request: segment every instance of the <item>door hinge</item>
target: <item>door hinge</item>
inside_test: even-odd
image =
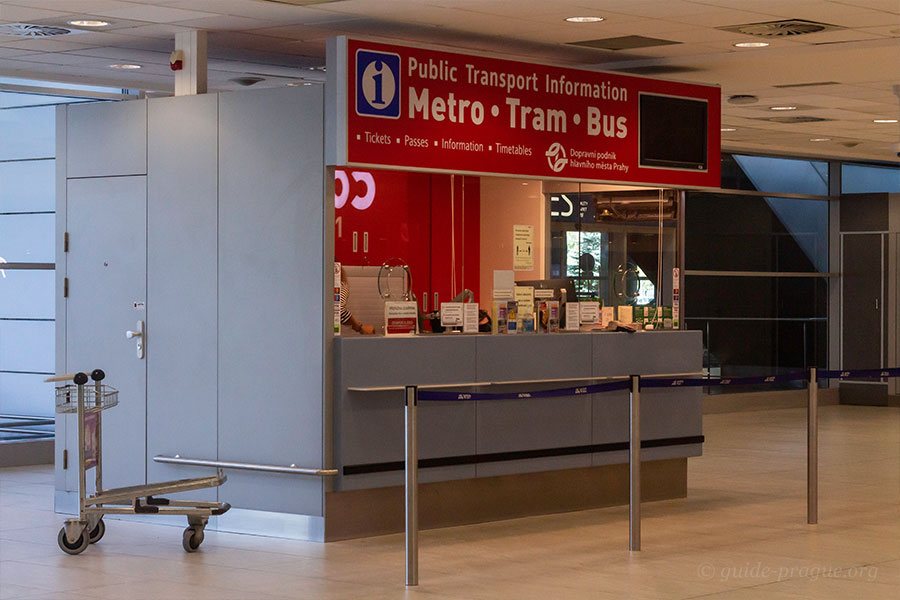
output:
[[[68,277],[64,278],[64,298],[68,298],[69,294],[69,282]]]
[[[64,249],[63,249],[65,253],[69,252],[69,233],[65,231],[64,236]]]
[[[63,453],[63,469],[66,470],[68,469],[68,450],[64,448]]]

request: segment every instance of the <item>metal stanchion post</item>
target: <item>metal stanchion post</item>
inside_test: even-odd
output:
[[[641,474],[640,451],[641,442],[640,423],[640,375],[631,375],[630,400],[629,464],[630,474],[629,521],[630,526],[629,539],[629,550],[638,552],[641,548]]]
[[[808,478],[807,485],[808,524],[817,524],[818,518],[818,394],[817,369],[813,366],[809,371],[808,394]]]
[[[406,502],[405,517],[406,586],[418,586],[418,459],[417,436],[417,386],[405,386],[405,446],[406,450],[405,465],[405,496]]]

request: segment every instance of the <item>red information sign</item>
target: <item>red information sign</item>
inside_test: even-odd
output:
[[[492,174],[502,174],[590,181],[609,181],[706,187],[720,186],[720,90],[716,87],[667,81],[354,40],[347,40],[346,89],[347,93],[346,164]],[[686,142],[688,158],[669,159],[666,148]]]

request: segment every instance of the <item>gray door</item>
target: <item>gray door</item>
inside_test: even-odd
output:
[[[842,339],[843,337],[841,369],[878,368],[883,367],[883,269],[884,235],[879,233],[861,233],[857,234],[842,234]]]
[[[117,451],[103,453],[103,481],[106,488],[145,483],[146,379],[145,361],[137,356],[135,339],[126,339],[125,332],[136,328],[137,321],[145,319],[146,271],[146,176],[77,179],[70,179],[67,184],[67,228],[70,238],[67,272],[69,292],[66,308],[66,365],[69,372],[99,368],[107,373],[106,383],[120,390],[119,405],[103,413],[103,437],[105,445]]]

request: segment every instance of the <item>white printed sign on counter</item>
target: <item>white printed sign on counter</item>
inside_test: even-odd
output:
[[[440,304],[441,321],[441,325],[445,327],[459,327],[463,325],[464,319],[464,303],[458,302],[446,302]]]
[[[417,333],[418,315],[418,307],[416,302],[404,302],[385,302],[385,333],[387,336],[398,335],[411,335]]]

